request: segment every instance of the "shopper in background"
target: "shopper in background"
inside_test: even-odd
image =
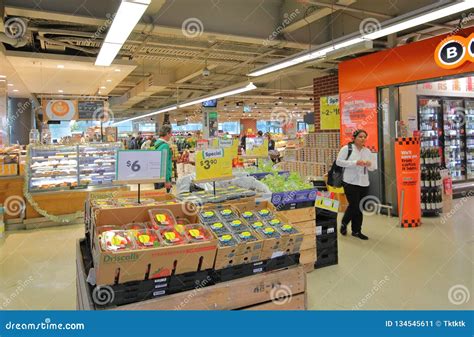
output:
[[[159,189],[165,187],[168,193],[171,191],[172,186],[171,182],[172,172],[172,157],[173,155],[170,147],[169,142],[172,136],[172,130],[171,125],[166,124],[161,127],[159,131],[159,136],[160,138],[156,141],[154,145],[154,149],[160,151],[167,150],[166,173],[166,183],[155,183],[155,189]]]
[[[136,143],[136,138],[134,136],[130,135],[130,138],[128,142],[128,149],[130,150],[135,149],[137,148]]]
[[[263,133],[260,129],[257,133],[258,137],[262,137],[263,135]]]
[[[142,137],[142,132],[138,132],[138,135],[136,139],[137,145],[136,144],[137,148],[136,146],[137,149],[141,149],[141,147],[145,140],[143,136]]]
[[[279,151],[275,149],[275,142],[272,138],[270,133],[268,132],[264,135],[267,137],[268,141],[268,152],[269,156],[273,163],[278,163],[276,162],[280,161],[280,155]]]
[[[142,144],[140,148],[143,150],[147,150],[150,149],[152,142],[151,137],[147,137],[145,141]]]
[[[242,150],[243,148],[243,151],[246,151],[246,140],[247,136],[246,131],[243,131],[243,134],[240,140],[240,146]]]
[[[353,134],[353,142],[341,148],[336,161],[337,165],[344,168],[343,181],[344,191],[349,203],[348,207],[343,217],[340,230],[342,235],[347,235],[347,226],[351,221],[352,236],[357,237],[363,240],[368,240],[368,237],[361,232],[363,220],[363,205],[361,205],[361,200],[368,195],[369,183],[368,171],[372,171],[376,170],[376,162],[372,162],[372,153],[365,146],[368,133],[363,130],[356,130]]]

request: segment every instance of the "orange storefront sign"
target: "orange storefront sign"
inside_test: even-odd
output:
[[[441,68],[436,62],[433,56],[438,45],[450,35],[443,35],[428,39],[357,58],[339,63],[339,89],[340,93],[348,92],[399,84],[432,79],[474,72],[474,62],[465,62],[456,68],[450,69]],[[474,27],[459,31],[456,35],[462,37],[466,38],[474,33]]]
[[[341,119],[340,129],[341,137],[341,145],[345,145],[353,140],[352,133],[358,129],[362,129],[366,131],[368,135],[366,146],[373,152],[378,152],[378,131],[377,124],[378,114],[376,89],[369,89],[341,94],[341,105],[340,103]]]
[[[460,66],[466,62],[474,62],[474,33],[467,38],[460,36],[450,36],[440,42],[437,47],[435,51],[434,56],[435,61],[438,66],[444,69],[452,69],[456,68]]]
[[[420,145],[419,138],[397,138],[395,141],[395,153],[396,175],[398,202],[398,213],[402,227],[418,227],[421,223],[420,176]]]

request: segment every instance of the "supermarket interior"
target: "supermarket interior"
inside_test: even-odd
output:
[[[1,0],[0,11],[0,310],[472,310],[474,255],[474,4],[473,0],[319,0],[117,0],[103,1],[81,0]]]

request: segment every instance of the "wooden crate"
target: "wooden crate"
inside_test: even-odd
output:
[[[316,249],[308,249],[304,250],[301,250],[300,253],[300,263],[304,265],[309,263],[313,263],[313,265],[317,258]]]
[[[303,239],[300,250],[312,249],[316,249],[316,236],[315,234],[313,235],[305,235],[303,238]]]
[[[306,293],[306,275],[303,266],[297,266],[286,269],[264,273],[227,282],[219,283],[213,286],[206,287],[154,299],[107,309],[108,310],[227,310],[306,310],[307,306]],[[76,270],[77,306],[77,310],[97,310],[93,302],[86,280],[85,270],[82,260],[81,253],[78,242],[77,247]],[[280,289],[279,293],[287,291],[289,297],[279,301],[271,301],[276,289]]]
[[[316,215],[315,211],[315,207],[308,207],[306,208],[302,208],[290,210],[279,211],[277,212],[281,214],[287,218],[291,221],[297,220],[299,222],[314,221]]]
[[[291,222],[291,223],[297,230],[301,232],[305,235],[315,235],[316,233],[316,220],[312,219],[314,220],[309,220],[301,222]]]

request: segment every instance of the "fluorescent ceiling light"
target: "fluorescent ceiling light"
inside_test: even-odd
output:
[[[18,89],[14,89],[13,92],[18,92],[19,90]]]
[[[178,105],[179,108],[187,107],[196,104],[201,103],[205,101],[216,99],[224,97],[238,94],[244,92],[256,89],[257,88],[253,83],[249,83],[244,87],[242,87],[230,90],[220,93],[208,96],[206,96],[183,103]]]
[[[141,18],[151,2],[151,0],[122,0],[122,1],[118,9],[111,26],[107,34],[98,56],[95,65],[102,66],[110,66],[113,60]],[[105,48],[106,52],[102,53]]]
[[[59,89],[58,92],[59,93],[63,93],[63,90]]]
[[[58,63],[57,68],[62,69],[64,68],[64,65],[60,64],[59,65]]]
[[[10,83],[6,84],[9,86],[14,86],[14,84]]]
[[[97,57],[95,64],[97,66],[110,66],[110,65],[113,61],[120,50],[122,46],[121,44],[116,44],[108,43],[104,42]]]
[[[6,75],[0,75],[0,78],[6,78]]]
[[[374,40],[392,34],[430,22],[448,16],[470,9],[474,7],[473,0],[465,0],[444,7],[433,10],[425,14],[420,8],[421,13],[415,13],[414,18],[409,18],[397,23],[382,23],[382,28],[371,33],[362,35],[352,35],[335,43],[330,42],[315,50],[301,53],[293,57],[264,67],[256,70],[248,74],[248,76],[259,76],[290,67],[299,64],[315,59],[324,57],[329,53],[344,48],[349,47],[367,40]]]
[[[474,2],[471,0],[465,0],[459,3],[453,4],[449,6],[424,14],[415,17],[383,28],[372,33],[364,35],[365,38],[373,40],[385,36],[424,24],[428,22],[434,21],[442,18],[448,16],[470,9],[474,7]]]

